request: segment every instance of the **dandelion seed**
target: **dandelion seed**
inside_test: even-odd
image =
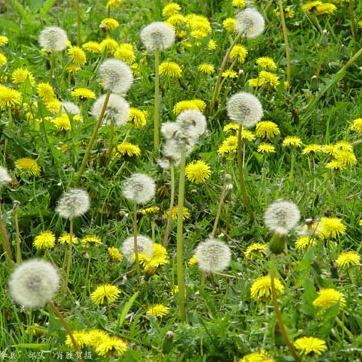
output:
[[[40,34],[38,39],[40,44],[43,49],[50,51],[58,52],[63,50],[66,48],[68,39],[67,36],[66,32],[61,28],[55,26],[51,26],[43,29]]]
[[[93,302],[98,305],[100,305],[106,303],[110,304],[117,300],[121,291],[118,287],[110,284],[105,284],[97,287],[90,297]]]
[[[154,249],[154,244],[151,239],[145,236],[141,235],[137,235],[137,249],[139,254],[144,253],[148,258],[152,258],[153,253]],[[121,254],[129,261],[134,261],[135,252],[134,249],[134,237],[132,236],[127,238],[126,238],[122,244],[121,249]]]
[[[208,180],[211,174],[211,170],[209,165],[207,165],[204,161],[200,160],[198,161],[194,161],[188,164],[185,169],[185,173],[186,177],[190,182],[195,183],[205,183],[206,180]]]
[[[11,296],[15,302],[27,308],[38,308],[42,307],[54,297],[59,287],[60,278],[56,270],[50,262],[37,259],[32,259],[24,262],[16,267],[14,271],[12,272],[9,283],[9,291]]]
[[[157,317],[161,317],[165,316],[170,313],[170,308],[165,306],[162,304],[156,304],[149,307],[149,308],[146,312],[147,315],[149,315]]]
[[[41,171],[41,169],[37,161],[30,158],[24,157],[26,158],[21,158],[15,161],[15,166],[19,169],[21,174],[27,174],[27,175],[36,177],[40,175]]]
[[[9,183],[13,180],[12,179],[9,175],[7,169],[1,166],[0,167],[0,188],[4,185]]]
[[[254,38],[260,35],[264,30],[265,22],[263,17],[256,9],[252,8],[246,8],[237,14],[235,18],[235,28],[236,32],[241,33],[248,38]]]
[[[38,250],[46,249],[50,249],[54,247],[56,239],[56,238],[53,232],[46,230],[48,231],[43,231],[38,234],[34,239],[33,246]]]
[[[198,245],[195,251],[196,259],[199,267],[201,271],[209,273],[214,273],[221,272],[229,266],[231,258],[231,253],[230,249],[227,244],[217,239],[212,238],[208,238],[203,242]]]
[[[132,175],[123,183],[122,192],[125,198],[138,204],[143,204],[149,202],[155,195],[155,186],[156,188],[155,182],[152,178],[147,175],[140,173],[136,173]]]
[[[180,127],[180,131],[183,135],[180,137],[187,139],[201,136],[206,130],[206,119],[204,115],[200,111],[194,110],[185,110],[178,115],[175,123]]]
[[[302,356],[315,355],[321,355],[327,348],[325,341],[321,339],[313,337],[303,337],[296,339],[293,344],[294,346],[299,352]]]
[[[313,305],[317,307],[320,307],[324,309],[327,309],[332,306],[338,303],[339,302],[340,309],[344,308],[346,304],[344,294],[332,288],[323,288],[325,289],[321,289],[318,293],[318,297],[313,301]]]
[[[343,252],[339,254],[336,260],[336,262],[337,266],[343,268],[347,268],[360,264],[361,260],[360,256],[357,252],[353,251],[346,251],[348,252]]]
[[[80,216],[86,213],[90,206],[90,201],[88,193],[85,190],[77,188],[71,188],[64,193],[61,197],[58,202],[58,206],[56,208],[56,212],[62,217],[68,219],[72,219],[76,217]]]
[[[253,299],[256,301],[267,302],[271,300],[272,298],[271,281],[271,277],[269,276],[263,276],[258,278],[253,282],[253,283],[250,289],[251,297]],[[278,295],[282,295],[284,292],[284,287],[278,279],[274,278],[274,284],[277,296]]]
[[[235,94],[228,100],[227,109],[228,117],[233,121],[246,128],[252,127],[258,123],[261,119],[263,115],[263,109],[259,99],[252,94],[244,92],[239,93]]]
[[[151,51],[158,50],[164,50],[170,47],[174,43],[175,39],[175,33],[173,29],[169,26],[162,22],[153,22],[142,29],[140,34],[141,40],[144,45],[147,49]]]
[[[131,86],[133,82],[133,76],[131,68],[127,64],[122,61],[118,59],[108,59],[103,62],[100,66],[98,71],[99,73],[99,79],[103,88],[114,93],[121,94],[125,94]]]

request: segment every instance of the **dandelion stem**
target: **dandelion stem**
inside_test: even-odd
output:
[[[13,255],[11,249],[10,244],[5,226],[2,219],[2,211],[1,200],[0,202],[0,236],[4,250],[6,254],[9,267],[11,268],[12,266],[12,261],[14,261]]]
[[[141,274],[139,258],[138,250],[137,235],[137,204],[138,203],[134,202],[133,222],[133,226],[134,246],[134,250],[136,266],[138,281],[139,283],[141,279]]]
[[[75,183],[77,187],[79,187],[80,181],[83,174],[85,170],[88,159],[93,145],[99,129],[101,125],[106,109],[111,93],[112,92],[108,91],[105,98],[104,102],[103,107],[100,114],[94,129],[93,133],[89,142],[80,167],[77,174]]]
[[[295,350],[293,345],[290,340],[286,331],[282,318],[279,308],[277,298],[274,279],[275,277],[276,272],[275,261],[275,255],[271,253],[270,260],[270,269],[271,287],[271,291],[273,304],[277,320],[278,325],[284,339],[289,350],[295,361],[300,362],[302,362],[301,361],[298,355]]]
[[[76,0],[75,3],[76,10],[77,22],[77,46],[80,47],[81,41],[80,29],[81,27],[80,11],[79,4],[79,0]]]
[[[184,273],[183,256],[183,208],[184,204],[185,184],[185,176],[186,154],[185,145],[182,145],[180,164],[179,180],[178,201],[177,228],[177,269],[178,293],[179,305],[182,322],[186,322],[185,296],[186,292],[185,287]]]
[[[254,213],[251,206],[247,193],[245,183],[243,168],[243,154],[241,146],[242,146],[242,127],[240,124],[238,132],[237,153],[237,158],[239,175],[240,187],[243,200],[244,204],[252,222],[254,221]]]
[[[109,144],[108,149],[106,155],[106,166],[109,164],[111,157],[113,149],[114,135],[114,122],[115,121],[111,120],[110,125],[110,133]]]
[[[221,80],[222,80],[222,74],[224,71],[231,52],[234,47],[243,34],[243,32],[240,32],[235,38],[230,46],[227,51],[223,59],[217,79],[214,89],[214,90],[210,107],[210,111],[209,115],[212,116],[213,114],[219,92]]]
[[[350,18],[352,30],[353,35],[356,42],[358,42],[358,36],[357,27],[354,14],[354,0],[349,0],[349,8]]]
[[[338,316],[337,316],[335,320],[336,320],[337,324],[341,327],[344,333],[346,333],[349,338],[353,338],[353,334],[348,330],[344,323],[340,320]]]
[[[73,236],[73,228],[74,222],[72,217],[70,220],[69,245],[68,248],[68,255],[66,271],[66,275],[64,285],[64,293],[68,287],[70,272],[72,261],[72,250],[73,242],[72,243]]]
[[[159,95],[160,91],[159,80],[159,70],[160,54],[159,50],[155,50],[155,89],[154,110],[154,149],[158,149],[159,145],[159,120],[160,114],[159,116],[160,109],[159,111],[160,102]]]
[[[285,49],[286,59],[286,66],[287,66],[286,70],[287,78],[287,82],[288,86],[290,86],[291,78],[291,70],[290,55],[290,51],[288,37],[287,29],[285,19],[283,5],[282,0],[278,0],[279,5],[280,17],[283,33]]]
[[[170,203],[169,212],[167,218],[166,230],[165,230],[163,246],[166,248],[168,244],[168,240],[170,233],[172,217],[173,207],[174,207],[175,191],[175,183],[174,168],[173,161],[170,161],[170,180],[171,186],[170,184],[171,190]]]
[[[54,313],[58,318],[66,331],[70,338],[74,348],[76,352],[77,361],[80,362],[84,361],[83,360],[81,356],[81,353],[68,324],[58,309],[53,302],[54,301],[49,301],[48,304],[50,306]]]
[[[220,197],[218,208],[213,227],[211,234],[211,237],[214,237],[217,227],[220,217],[221,212],[225,197],[227,189],[227,187],[229,179],[225,177],[223,186],[222,191]]]
[[[21,204],[17,201],[15,201],[14,204],[14,209],[13,213],[15,225],[16,239],[16,263],[19,264],[22,262],[21,244],[20,235],[19,224],[17,212],[18,206]]]
[[[52,82],[54,73],[55,59],[54,51],[51,51],[50,54],[50,68],[49,83],[51,84]]]

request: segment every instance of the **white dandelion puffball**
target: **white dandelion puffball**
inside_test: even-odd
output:
[[[205,132],[206,128],[206,119],[204,115],[200,111],[196,110],[185,110],[178,115],[175,123],[179,125],[181,132],[183,132],[187,135],[191,137],[196,136],[194,137],[199,137]]]
[[[300,219],[300,212],[298,206],[293,202],[280,199],[274,202],[268,206],[264,213],[264,222],[268,229],[275,232],[279,234],[286,234],[290,230],[295,227]]]
[[[133,82],[133,76],[132,71],[129,65],[118,59],[108,59],[103,62],[100,66],[98,70],[99,74],[99,80],[103,88],[114,93],[124,95],[128,91],[131,86]]]
[[[201,271],[209,273],[214,273],[222,271],[228,267],[231,259],[231,253],[230,249],[226,243],[217,239],[213,238],[208,238],[203,242],[198,245],[195,251],[196,260],[199,267]]]
[[[229,118],[240,125],[247,128],[252,127],[258,123],[261,119],[263,115],[263,109],[261,104],[258,98],[251,93],[243,92],[239,92],[230,97],[227,104],[227,113]]]
[[[88,194],[85,190],[78,188],[71,188],[64,193],[61,197],[58,202],[58,207],[57,205],[56,212],[62,217],[68,219],[72,219],[75,217],[81,216],[87,212],[90,206],[90,199]]]
[[[47,27],[42,30],[39,36],[39,43],[43,49],[50,51],[54,51],[56,52],[61,51],[65,49],[67,45],[67,40],[68,40],[66,32],[61,28],[54,26],[49,26],[51,27]]]
[[[108,125],[113,122],[115,126],[122,126],[126,124],[128,120],[130,112],[130,107],[128,102],[122,97],[116,94],[111,94],[108,101],[104,115],[103,120],[103,124]],[[98,119],[101,114],[106,97],[106,95],[103,95],[96,99],[91,109],[91,114]]]
[[[148,237],[141,235],[137,235],[137,249],[138,253],[144,253],[148,258],[152,258],[153,254],[154,244],[153,246],[153,241]],[[134,236],[129,236],[131,237],[126,238],[123,243],[120,249],[122,255],[129,261],[134,261],[134,253],[135,255],[134,246]]]
[[[141,40],[144,45],[147,49],[152,51],[157,50],[164,50],[170,47],[175,41],[175,33],[173,29],[169,26],[162,22],[153,22],[142,29],[140,34]]]
[[[237,14],[235,18],[235,28],[236,32],[241,33],[248,38],[254,38],[260,35],[264,30],[265,22],[263,16],[254,8],[246,8]]]
[[[154,180],[149,176],[145,174],[140,173],[136,173],[132,175],[127,179],[123,182],[122,192],[125,198],[137,204],[142,204],[146,203],[152,199],[155,195],[156,186]]]
[[[64,112],[70,115],[78,115],[80,114],[80,110],[78,106],[74,103],[69,101],[66,101],[62,102],[62,108],[63,112]]]
[[[27,308],[41,308],[54,297],[59,287],[60,278],[57,271],[51,263],[38,259],[32,259],[24,262],[15,268],[11,275],[9,283],[9,291],[12,298],[15,302]]]
[[[9,175],[7,169],[1,166],[0,167],[0,187],[11,182],[12,178]]]

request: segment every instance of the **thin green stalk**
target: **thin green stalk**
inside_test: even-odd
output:
[[[181,319],[184,322],[186,322],[186,308],[185,295],[186,293],[184,275],[183,252],[183,209],[184,205],[185,183],[185,176],[186,154],[185,146],[184,144],[181,151],[180,166],[179,179],[178,202],[177,229],[177,270],[178,292],[178,296]]]
[[[243,34],[241,31],[235,38],[230,46],[227,51],[223,59],[217,79],[214,89],[210,107],[210,111],[209,115],[212,116],[214,111],[214,110],[217,100],[218,94],[219,96],[220,85],[222,78],[222,74],[224,71],[231,52],[234,47]]]
[[[14,261],[14,258],[12,253],[10,244],[5,226],[2,219],[2,210],[1,201],[0,203],[0,236],[4,250],[6,254],[6,259],[10,268],[12,267],[12,261]]]
[[[220,216],[226,193],[228,184],[230,178],[229,176],[231,175],[225,175],[222,191],[220,197],[217,213],[216,214],[214,223],[213,228],[211,233],[211,237],[214,237],[217,227],[220,217]]]
[[[167,249],[169,235],[170,235],[172,216],[172,214],[174,205],[175,193],[175,181],[174,168],[173,161],[170,161],[170,185],[171,189],[170,202],[169,212],[168,214],[166,228],[164,236],[163,246]]]
[[[14,204],[14,208],[13,213],[15,225],[16,239],[16,263],[19,264],[22,262],[21,244],[20,235],[19,223],[18,218],[17,212],[18,206],[21,204],[17,201],[15,201]]]
[[[80,32],[81,24],[80,13],[79,0],[75,0],[76,13],[77,19],[77,46],[80,47],[81,43],[81,37]]]
[[[352,339],[354,338],[353,334],[348,330],[344,323],[340,320],[338,316],[337,316],[335,320],[336,320],[337,324],[341,327],[344,333],[346,333],[347,336]]]
[[[53,302],[54,301],[49,301],[48,304],[50,306],[54,313],[60,321],[70,338],[73,345],[73,347],[76,352],[76,357],[78,362],[82,362],[83,360],[81,356],[81,352],[76,342],[68,324],[58,309]]]
[[[276,292],[274,279],[275,277],[276,272],[275,261],[275,255],[271,253],[270,260],[270,267],[271,287],[272,297],[274,309],[276,316],[278,325],[282,335],[291,354],[295,361],[300,362],[301,362],[301,360],[298,355],[294,348],[294,347],[290,340],[286,331],[285,326],[282,319],[281,313],[279,309]]]
[[[291,83],[291,71],[290,52],[288,36],[288,33],[286,25],[284,13],[283,4],[282,0],[278,0],[279,6],[280,16],[283,33],[285,49],[286,59],[286,65],[287,83],[289,87]]]
[[[110,133],[109,144],[108,149],[106,155],[106,166],[108,165],[111,158],[113,149],[114,135],[114,123],[115,122],[111,121],[110,126]]]
[[[134,203],[133,222],[133,228],[134,244],[134,248],[136,267],[138,279],[138,282],[140,282],[141,278],[141,274],[139,258],[138,250],[137,237],[137,205],[138,204]]]
[[[159,98],[160,90],[159,68],[160,57],[160,53],[159,50],[155,50],[155,88],[154,109],[154,149],[158,149],[159,148],[160,130],[159,122],[160,114],[159,105],[160,107],[160,96]]]
[[[357,26],[354,14],[354,0],[349,0],[349,11],[351,24],[353,36],[356,42],[358,42],[358,35]]]
[[[238,132],[237,153],[237,159],[239,175],[240,188],[244,204],[249,216],[252,223],[254,220],[254,213],[251,206],[248,195],[247,194],[245,183],[243,165],[243,155],[241,145],[242,147],[242,127],[240,124]]]
[[[80,167],[77,174],[75,183],[76,187],[79,187],[81,178],[85,170],[87,162],[89,157],[95,140],[102,122],[107,106],[111,93],[109,90],[106,94],[105,100],[100,114],[94,129],[93,133],[89,142]]]
[[[50,68],[49,83],[51,84],[53,79],[54,73],[55,62],[55,58],[54,51],[51,51],[50,54]]]
[[[64,285],[64,294],[68,287],[70,272],[72,261],[72,255],[73,241],[72,243],[73,235],[73,228],[74,222],[72,217],[70,220],[69,245],[68,248],[68,256],[67,263],[65,280]]]

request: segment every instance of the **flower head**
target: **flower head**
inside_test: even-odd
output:
[[[200,243],[195,250],[195,254],[200,270],[204,272],[211,273],[220,272],[228,267],[231,259],[231,253],[230,249],[226,243],[217,239],[209,238]]]
[[[141,152],[140,148],[138,146],[128,142],[124,142],[116,146],[116,154],[122,157],[127,156],[131,157],[134,156],[140,156]]]
[[[22,94],[16,90],[2,85],[0,85],[0,107],[4,109],[7,109],[21,104],[22,98]]]
[[[27,158],[21,158],[15,161],[15,166],[19,169],[21,174],[27,174],[31,176],[39,176],[41,172],[41,169],[39,165],[36,160],[29,158],[25,157]]]
[[[236,32],[241,33],[246,37],[250,38],[254,38],[260,35],[264,30],[264,26],[265,24],[263,16],[254,8],[246,8],[237,14],[235,18],[235,28]]]
[[[247,128],[252,127],[258,123],[261,119],[263,115],[263,109],[259,99],[250,93],[245,92],[241,92],[233,95],[228,101],[227,105],[227,109],[228,117],[233,121]]]
[[[345,298],[343,294],[343,293],[340,292],[332,288],[325,288],[318,291],[318,297],[313,301],[313,305],[317,307],[320,307],[324,309],[327,309],[332,306],[339,302],[340,308],[343,308],[346,304]]]
[[[175,33],[173,29],[169,26],[162,22],[153,22],[142,29],[140,34],[141,40],[144,45],[147,49],[151,51],[158,50],[164,50],[170,47],[174,43],[175,39]]]
[[[85,50],[95,54],[99,54],[102,53],[102,47],[98,42],[92,41],[91,41],[84,43],[82,46],[83,50],[84,48]]]
[[[362,118],[358,118],[354,120],[352,125],[350,127],[351,130],[354,131],[359,134],[362,133]]]
[[[49,249],[53,247],[54,247],[56,239],[54,233],[50,231],[46,230],[48,231],[43,231],[38,234],[35,238],[33,244],[33,245],[37,250],[44,249]]]
[[[124,44],[120,44],[118,48],[114,54],[115,59],[119,59],[124,62],[128,64],[132,64],[136,59],[132,44],[126,43],[122,43]]]
[[[247,49],[242,45],[235,45],[231,51],[230,54],[230,59],[232,60],[236,60],[239,64],[243,64],[248,53]]]
[[[193,161],[186,166],[185,170],[186,178],[190,181],[194,183],[203,183],[209,178],[211,174],[211,170],[209,165],[207,165],[204,161],[200,160],[196,161]]]
[[[116,94],[111,94],[108,101],[104,115],[104,124],[109,124],[113,121],[116,126],[121,126],[126,124],[128,120],[130,112],[130,107],[128,102],[122,97]],[[107,95],[102,95],[95,101],[91,109],[91,113],[94,117],[98,118],[101,114],[102,109]]]
[[[246,249],[244,253],[245,260],[246,259],[252,259],[255,255],[259,255],[265,256],[267,251],[267,246],[266,244],[258,243],[251,243]]]
[[[143,204],[149,202],[155,195],[155,186],[156,188],[155,182],[151,177],[145,174],[139,173],[135,173],[128,178],[128,179],[124,181],[122,189],[123,194],[125,198],[138,204]]]
[[[271,358],[268,357],[266,351],[262,349],[262,350],[247,354],[243,358],[238,361],[240,362],[274,362],[275,360]]]
[[[101,22],[99,26],[99,27],[108,31],[110,31],[116,29],[118,26],[119,28],[119,23],[116,19],[112,18],[104,18]]]
[[[172,15],[176,14],[181,10],[181,6],[179,4],[170,2],[172,3],[166,4],[162,10],[162,16],[167,17],[171,16]]]
[[[76,46],[72,46],[68,49],[67,53],[73,64],[79,65],[84,65],[86,62],[86,55],[84,51],[80,47]]]
[[[348,252],[343,252],[337,256],[336,262],[337,266],[343,268],[347,268],[360,264],[361,260],[360,256],[357,252],[353,251],[346,251]]]
[[[295,243],[295,248],[298,249],[305,249],[309,247],[315,246],[317,243],[316,238],[312,237],[308,235],[304,235],[298,237]]]
[[[142,253],[149,258],[152,258],[154,249],[154,244],[151,239],[145,236],[141,235],[137,235],[137,250],[140,255]],[[122,244],[121,248],[121,252],[124,257],[129,261],[133,261],[134,259],[135,252],[134,247],[134,236],[133,236],[126,238]]]
[[[174,113],[177,115],[184,111],[189,110],[197,110],[201,112],[203,112],[206,106],[206,103],[203,101],[199,99],[194,99],[192,100],[186,100],[178,102],[174,107]]]
[[[56,270],[50,262],[37,259],[32,259],[24,262],[16,267],[14,271],[12,272],[9,283],[9,291],[11,296],[15,301],[15,302],[28,308],[38,308],[42,307],[54,297],[59,287],[60,278]]]
[[[300,218],[300,212],[296,204],[290,201],[279,199],[268,206],[264,213],[264,222],[268,229],[274,232],[282,234],[286,233],[296,225]]]
[[[149,315],[157,317],[162,317],[170,313],[170,308],[165,306],[162,304],[155,304],[148,308],[148,309],[146,312],[147,315]]]
[[[75,235],[65,232],[58,238],[58,242],[61,244],[65,245],[65,244],[69,245],[71,241],[72,244],[78,244],[79,242],[79,240]]]
[[[261,143],[258,145],[257,152],[264,154],[275,153],[275,146],[273,144],[269,143]]]
[[[66,32],[61,28],[55,26],[51,26],[43,29],[40,34],[38,39],[40,44],[43,49],[50,51],[54,51],[56,52],[61,51],[65,49],[67,45],[67,40],[68,40]]]
[[[223,21],[223,28],[229,32],[233,32],[236,31],[236,20],[233,18],[228,18]]]
[[[79,188],[71,188],[64,193],[59,200],[56,208],[56,212],[62,217],[68,219],[72,219],[76,217],[80,216],[87,212],[90,206],[90,201],[88,193],[84,190]]]
[[[300,147],[302,144],[302,142],[300,138],[296,136],[288,136],[286,137],[285,137],[282,144],[283,144],[283,146],[294,148]]]
[[[154,274],[156,270],[159,266],[167,264],[169,261],[169,257],[167,251],[161,244],[155,243],[154,242],[152,257],[148,257],[147,253],[143,252],[139,253],[139,259],[140,263],[144,269],[147,274]]]
[[[93,293],[91,295],[91,299],[95,304],[100,305],[105,303],[113,303],[118,297],[121,292],[121,290],[116,286],[109,284],[105,284],[97,287]]]
[[[197,69],[202,73],[209,75],[213,74],[215,71],[215,67],[211,64],[207,63],[203,63],[199,65]]]
[[[251,294],[251,298],[257,301],[265,302],[270,301],[272,297],[271,282],[271,277],[269,276],[263,276],[258,278],[253,282],[253,283],[250,289]],[[276,290],[276,294],[279,295],[283,294],[284,290],[284,287],[278,279],[274,278],[274,285]]]
[[[295,345],[293,346],[298,350],[300,354],[304,356],[313,355],[321,355],[327,348],[325,341],[321,339],[313,337],[303,337],[296,339],[293,344]]]
[[[4,185],[9,183],[13,180],[12,179],[9,175],[7,169],[1,166],[0,167],[0,188]]]
[[[99,79],[103,88],[114,93],[121,94],[125,94],[131,86],[133,82],[133,76],[131,68],[127,64],[122,61],[118,59],[106,59],[100,66],[98,71],[99,73]]]
[[[262,138],[270,139],[279,134],[280,134],[280,131],[278,125],[271,121],[261,121],[256,124],[256,131],[255,133],[257,137],[264,137]]]
[[[147,122],[147,119],[146,119],[149,114],[147,111],[142,110],[132,107],[130,109],[129,117],[127,122],[131,124],[134,128],[139,129],[145,126]]]
[[[346,227],[343,223],[341,219],[334,217],[322,217],[319,223],[317,228],[317,232],[323,236],[325,238],[336,238],[345,235],[346,231]]]
[[[167,76],[169,78],[180,78],[182,75],[182,70],[180,66],[176,63],[167,61],[160,64],[159,69],[159,74]]]
[[[273,59],[269,57],[260,57],[256,59],[256,64],[263,68],[267,70],[273,70],[277,69],[277,67]]]
[[[97,246],[102,245],[102,241],[97,235],[91,234],[83,237],[81,241],[81,245],[86,248],[94,246]]]
[[[71,129],[71,125],[70,120],[67,114],[66,113],[62,113],[59,117],[54,118],[53,123],[54,124],[56,128],[67,131]]]
[[[48,83],[39,83],[37,87],[37,92],[39,96],[43,101],[43,102],[47,102],[53,100],[55,97],[55,93],[53,87]]]
[[[116,355],[123,355],[125,351],[126,353],[127,347],[127,343],[121,339],[117,337],[113,337],[107,336],[106,338],[102,338],[96,346],[95,350],[98,355],[104,357],[110,357]]]
[[[118,262],[122,261],[122,255],[119,250],[118,248],[114,247],[109,247],[108,250],[108,255],[111,261],[114,262]]]
[[[29,70],[21,68],[17,68],[12,74],[12,80],[14,84],[24,83],[28,78],[30,84],[33,86],[35,85],[35,79],[33,75]]]

